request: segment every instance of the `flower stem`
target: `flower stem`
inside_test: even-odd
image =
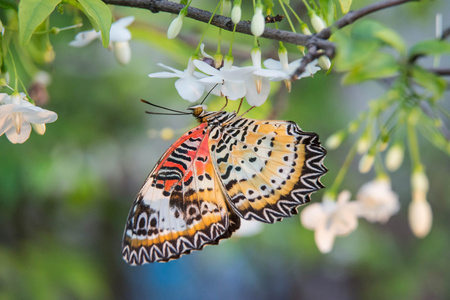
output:
[[[351,148],[346,157],[344,162],[337,175],[331,187],[327,192],[328,195],[330,195],[330,198],[335,199],[339,188],[350,166],[356,154],[357,145],[355,142]]]
[[[200,47],[202,43],[208,28],[209,28],[210,25],[219,7],[221,7],[222,1],[224,0],[221,0],[217,5],[212,13],[212,14],[207,24],[206,30],[203,33],[198,44],[197,48],[195,49],[194,56],[198,56],[199,50],[200,52]]]
[[[291,28],[291,31],[295,33],[296,33],[295,27],[294,26],[287,11],[286,10],[282,0],[279,0],[279,3],[284,13],[285,14],[289,24]]]
[[[408,119],[407,129],[408,143],[410,153],[411,161],[413,167],[413,171],[416,171],[421,170],[420,154],[419,151],[417,136],[415,128],[417,117],[417,110],[413,110],[410,115]]]

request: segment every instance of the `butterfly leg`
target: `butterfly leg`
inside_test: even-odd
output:
[[[249,111],[256,107],[257,106],[253,106],[251,107],[240,116],[241,117],[248,113]]]
[[[225,95],[225,101],[226,99],[225,105],[219,110],[221,111],[225,110],[224,109],[228,104],[228,99]]]
[[[244,97],[242,98],[241,98],[238,108],[236,114],[238,114],[240,110],[241,106],[243,102]]]

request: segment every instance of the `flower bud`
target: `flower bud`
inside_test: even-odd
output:
[[[317,14],[313,12],[311,15],[311,23],[316,32],[319,32],[326,28],[327,26],[324,20],[317,15]]]
[[[368,150],[370,146],[370,139],[368,135],[369,134],[364,134],[357,142],[357,150],[358,154],[362,154],[368,151]]]
[[[116,59],[121,65],[125,65],[129,63],[131,58],[131,53],[130,46],[128,41],[125,41],[121,42],[114,42],[113,45],[114,52]]]
[[[415,236],[421,238],[425,237],[430,231],[432,226],[432,212],[431,208],[429,204],[425,198],[420,197],[413,200],[410,204],[408,214],[409,224],[412,231]]]
[[[303,23],[300,28],[303,34],[308,35],[312,35],[312,33],[309,28],[305,23]]]
[[[320,67],[324,70],[326,70],[330,69],[331,65],[331,61],[330,60],[327,56],[323,55],[318,58],[318,63]]]
[[[223,15],[229,15],[231,8],[231,0],[224,0],[223,5]]]
[[[235,4],[232,9],[231,14],[231,18],[233,23],[236,24],[240,22],[241,18],[241,8],[240,4],[238,5]]]
[[[411,184],[413,191],[413,193],[417,192],[426,194],[427,193],[429,188],[429,184],[428,179],[426,175],[423,171],[414,171],[414,172],[411,178]]]
[[[331,150],[337,149],[341,144],[345,137],[346,136],[345,131],[339,131],[330,136],[325,142],[326,147]]]
[[[369,172],[372,167],[374,163],[375,156],[373,154],[369,153],[363,156],[362,157],[359,163],[359,169],[360,173],[364,173],[362,174]]]
[[[167,34],[168,39],[172,39],[176,37],[179,33],[181,29],[183,24],[183,20],[186,15],[187,15],[187,11],[185,10],[181,10],[179,14],[171,23],[168,29]]]
[[[44,124],[39,124],[31,123],[33,129],[36,133],[40,135],[44,135],[46,130],[46,125]]]
[[[399,143],[397,143],[390,147],[386,155],[385,161],[386,167],[389,171],[396,171],[401,165],[403,161],[404,155],[404,150],[403,146]]]
[[[251,22],[251,31],[254,36],[257,37],[261,36],[263,34],[265,27],[265,19],[262,12],[262,5],[257,5],[255,11],[254,15]]]

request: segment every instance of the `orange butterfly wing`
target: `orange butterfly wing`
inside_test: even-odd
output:
[[[128,217],[123,240],[123,257],[129,264],[140,264],[157,261],[166,261],[177,258],[194,250],[202,249],[205,244],[217,244],[220,239],[229,237],[239,226],[240,220],[227,205],[226,199],[222,191],[220,181],[215,172],[209,151],[208,142],[208,130],[205,122],[198,126],[181,137],[167,150],[148,177],[136,198]]]
[[[328,171],[322,164],[327,150],[320,146],[318,135],[314,133],[303,132],[295,122],[281,121],[261,121],[238,117],[218,128],[211,129],[210,148],[215,167],[223,185],[229,203],[237,214],[241,217],[248,220],[256,220],[268,223],[272,223],[297,213],[296,208],[310,201],[310,194],[324,187],[319,178]]]

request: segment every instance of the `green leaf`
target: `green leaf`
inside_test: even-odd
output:
[[[13,9],[17,11],[18,9],[18,7],[16,1],[12,0],[0,0],[0,8],[7,9]]]
[[[378,22],[370,20],[366,20],[356,25],[352,32],[352,37],[362,40],[376,40],[381,43],[385,45],[390,45],[402,54],[405,54],[406,50],[405,42],[403,40],[400,35],[391,29]]]
[[[339,0],[339,1],[341,8],[343,14],[345,14],[349,12],[352,2],[352,0]]]
[[[378,53],[380,49],[380,45],[379,42],[372,40],[367,40],[365,41],[352,39],[351,37],[345,34],[340,32],[336,32],[333,36],[334,40],[337,44],[337,49],[338,49],[336,57],[334,61],[337,71],[348,71],[372,59],[372,57]]]
[[[441,77],[418,66],[414,66],[412,70],[412,76],[415,82],[424,88],[432,94],[431,99],[436,100],[442,96],[445,90],[446,86],[446,81]]]
[[[48,0],[44,1],[38,0],[21,0],[19,3],[19,9],[18,13],[19,23],[19,39],[22,46],[25,46],[29,41],[33,33],[38,26],[52,13],[55,8],[62,0]]]
[[[409,51],[409,57],[411,57],[419,55],[432,55],[449,54],[450,52],[450,43],[446,41],[438,40],[425,40],[427,41],[422,41],[413,46]]]
[[[395,58],[388,54],[382,52],[378,52],[370,59],[353,68],[350,72],[346,74],[342,80],[344,84],[352,84],[368,80],[383,78],[395,75],[398,72],[399,68],[398,64]]]
[[[102,37],[102,42],[104,47],[107,48],[109,45],[109,40],[111,24],[111,20],[112,16],[110,10],[106,4],[100,0],[77,0],[82,7],[85,13],[90,19],[92,24],[97,31],[101,31]]]

